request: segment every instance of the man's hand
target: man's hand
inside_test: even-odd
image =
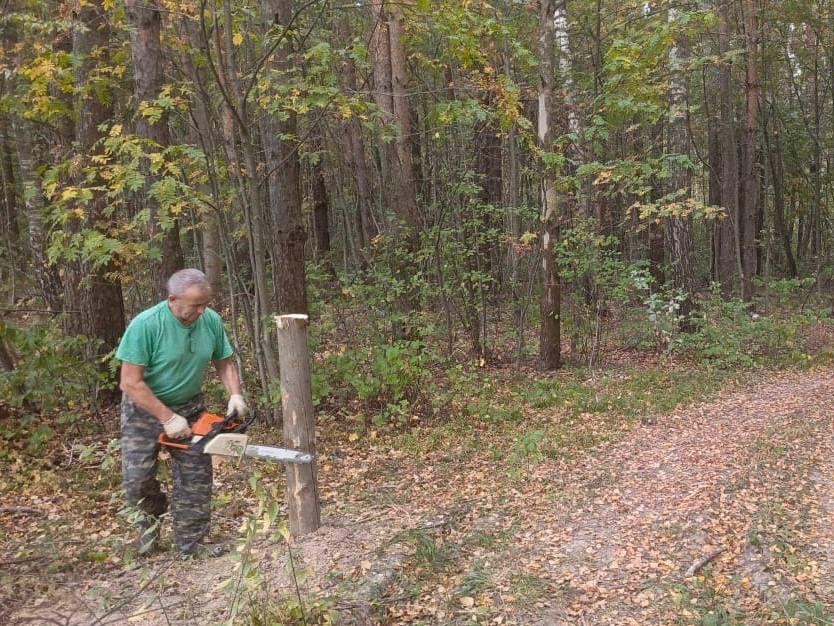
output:
[[[172,439],[184,439],[191,436],[192,432],[186,419],[178,414],[174,413],[167,421],[163,422],[163,427],[167,436]]]
[[[248,414],[249,410],[241,394],[232,394],[228,402],[226,415],[230,415],[234,412],[238,418],[244,418]]]

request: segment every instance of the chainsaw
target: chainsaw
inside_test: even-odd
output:
[[[205,410],[191,426],[192,434],[190,441],[170,439],[165,433],[159,435],[158,442],[163,446],[215,455],[240,457],[245,456],[279,462],[298,463],[303,464],[312,462],[312,455],[306,452],[291,449],[260,445],[249,444],[246,431],[256,418],[254,411],[245,419],[239,419],[235,411],[224,417]]]

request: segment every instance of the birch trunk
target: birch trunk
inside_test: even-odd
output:
[[[669,99],[668,149],[670,154],[681,155],[688,155],[690,151],[690,140],[687,121],[688,91],[686,79],[688,68],[689,50],[687,38],[682,34],[677,36],[669,52],[669,62],[671,73]],[[689,327],[689,315],[692,309],[692,295],[694,291],[694,271],[692,255],[692,215],[686,211],[676,211],[674,215],[669,216],[665,222],[666,240],[669,250],[668,258],[671,268],[674,287],[683,291],[685,297],[679,311],[684,329]],[[680,193],[680,203],[691,197],[691,185],[689,169],[674,164],[670,178],[670,193]],[[677,10],[670,7],[668,14],[669,22],[676,20]]]
[[[556,185],[553,172],[545,170],[543,174],[541,196],[541,218],[542,288],[540,304],[539,366],[546,371],[561,367],[560,345],[561,337],[560,279],[554,251],[558,233],[558,218]],[[554,22],[555,0],[541,0],[539,27],[539,83],[537,136],[540,149],[547,152],[553,149],[553,133],[552,126],[554,81],[553,62],[555,31]]]

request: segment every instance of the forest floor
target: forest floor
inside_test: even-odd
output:
[[[247,548],[225,557],[193,561],[177,559],[170,550],[139,559],[129,558],[122,543],[131,535],[126,521],[118,515],[118,455],[94,445],[53,450],[50,462],[20,485],[7,476],[0,514],[0,624],[220,624],[235,613],[239,624],[514,624],[523,625],[834,624],[834,366],[811,369],[756,373],[741,380],[725,379],[710,395],[658,412],[649,407],[627,419],[615,411],[570,412],[567,403],[528,403],[520,413],[501,419],[451,419],[443,424],[417,425],[399,434],[353,431],[324,420],[320,425],[319,476],[323,528],[289,544],[276,524],[256,535],[237,530],[256,514],[259,498],[249,484],[256,475],[262,489],[283,491],[280,466],[225,463],[216,474],[215,535]],[[489,373],[496,388],[510,389],[528,374],[511,368]],[[600,389],[635,374],[626,369],[586,383]],[[675,367],[656,364],[670,376]],[[663,379],[654,393],[663,395]],[[23,466],[7,468],[14,476]]]

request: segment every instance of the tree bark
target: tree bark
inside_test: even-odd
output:
[[[75,133],[78,150],[87,165],[93,165],[90,157],[100,151],[97,143],[101,137],[99,126],[111,120],[113,112],[112,103],[100,97],[94,77],[95,68],[109,61],[110,29],[107,13],[102,0],[89,0],[78,7],[73,35],[73,52],[76,63],[75,83],[79,96],[75,107],[77,115]],[[115,348],[125,328],[124,306],[119,271],[114,258],[102,262],[70,264],[80,274],[65,283],[77,292],[81,323],[71,326],[86,336],[102,341],[96,356],[105,355]],[[115,226],[113,217],[107,217],[108,199],[103,191],[95,188],[86,207],[86,213],[79,226],[90,231],[95,231],[109,235]],[[115,387],[107,398],[114,401],[117,396]],[[77,319],[73,314],[67,320]]]
[[[205,156],[211,182],[199,184],[202,192],[213,198],[215,207],[200,207],[199,214],[201,225],[201,250],[203,262],[203,268],[215,298],[222,300],[224,255],[220,227],[221,198],[216,186],[214,161],[217,144],[213,132],[209,107],[210,97],[206,91],[206,72],[204,68],[198,68],[191,54],[184,54],[181,59],[186,74],[193,84],[194,93],[191,108],[192,123],[189,128],[191,140],[200,148]],[[209,44],[202,39],[198,25],[190,19],[182,19],[181,29],[193,49],[208,48]]]
[[[351,115],[342,123],[343,139],[346,148],[345,153],[356,187],[356,210],[352,213],[353,229],[357,237],[356,243],[359,250],[364,250],[370,241],[378,232],[372,217],[372,195],[371,180],[367,160],[365,142],[361,125],[356,115]],[[345,93],[351,95],[359,92],[355,62],[347,55],[343,60],[339,74],[340,86]],[[340,38],[347,43],[351,36],[347,16],[343,16],[339,23]],[[363,253],[359,252],[360,259]]]
[[[757,271],[757,255],[756,244],[760,185],[756,161],[758,102],[759,92],[757,59],[759,35],[755,3],[751,0],[742,0],[742,8],[744,15],[746,66],[745,98],[746,102],[744,136],[742,144],[741,178],[743,201],[741,212],[741,226],[742,298],[745,302],[751,302],[753,295],[753,277]]]
[[[667,144],[669,153],[676,155],[688,155],[690,151],[690,140],[687,121],[688,115],[688,89],[686,79],[689,57],[689,43],[684,35],[678,35],[669,52],[670,76],[668,138]],[[682,327],[686,329],[690,327],[689,318],[692,308],[695,278],[692,256],[692,215],[685,211],[676,212],[665,220],[666,240],[669,250],[668,260],[671,267],[674,287],[683,291],[685,298],[681,303],[680,313],[682,320]],[[680,201],[691,198],[691,185],[689,169],[676,164],[672,168],[669,184],[671,193],[682,193]],[[677,9],[669,8],[668,18],[671,23],[676,19]]]
[[[7,278],[4,282],[8,286],[9,304],[13,304],[17,296],[16,289],[17,281],[21,266],[24,262],[23,250],[24,246],[20,224],[20,211],[18,199],[19,188],[11,139],[11,132],[9,118],[5,115],[0,115],[0,182],[2,186],[2,212],[0,212],[0,226],[3,230],[7,254],[8,270]],[[0,78],[0,95],[4,94],[3,84],[4,80]],[[6,270],[0,270],[0,276],[4,275]]]
[[[273,308],[278,313],[307,313],[307,304],[304,251],[307,235],[303,225],[301,211],[300,164],[297,147],[293,141],[297,141],[297,119],[294,111],[285,111],[285,120],[268,120],[264,139],[269,185],[270,210],[273,227]],[[292,56],[295,52],[292,37],[285,29],[289,27],[293,14],[293,0],[263,0],[262,7],[265,23],[278,28],[285,38],[275,49],[270,65],[278,72],[286,72],[291,68]]]
[[[706,79],[704,82],[705,100],[711,113],[707,121],[708,163],[708,203],[713,206],[721,206],[721,183],[722,161],[720,127],[720,117],[718,113],[718,99],[713,95],[706,93]],[[718,275],[718,257],[720,250],[719,245],[718,222],[722,219],[716,219],[711,226],[710,233],[711,256],[710,261],[710,280],[716,282],[720,282]]]
[[[289,531],[294,538],[317,530],[320,526],[320,503],[318,498],[315,429],[315,419],[312,400],[311,369],[307,340],[308,319],[306,315],[293,314],[276,316],[281,377],[281,390],[283,417],[283,434],[285,445],[308,453],[314,458],[310,464],[287,464],[287,481],[286,485]]]
[[[313,219],[315,235],[315,241],[318,260],[323,263],[328,274],[335,278],[336,274],[332,259],[330,225],[330,203],[326,185],[323,159],[321,158],[312,167],[312,173]]]
[[[18,159],[28,231],[29,243],[33,262],[35,278],[48,308],[56,312],[64,310],[62,281],[57,268],[47,262],[47,238],[44,228],[44,217],[45,205],[42,189],[42,182],[35,160],[33,142],[34,129],[22,120],[15,119],[11,122],[18,152]]]
[[[414,175],[410,109],[406,90],[407,80],[405,65],[405,55],[402,44],[402,22],[398,5],[382,0],[371,0],[368,4],[372,16],[370,50],[374,63],[374,97],[387,122],[395,129],[395,141],[382,143],[383,188],[386,204],[394,209],[397,216],[409,230],[407,238],[413,242],[421,221],[417,204],[416,187]]]
[[[731,86],[731,61],[728,56],[730,47],[729,0],[721,0],[718,7],[719,20],[718,37],[720,61],[718,71],[722,166],[721,175],[721,206],[725,209],[727,217],[717,222],[714,228],[715,255],[717,270],[717,278],[721,285],[723,294],[728,295],[732,290],[732,286],[741,269],[739,260],[739,177],[737,145]]]
[[[784,182],[785,177],[780,133],[774,131],[772,142],[765,123],[764,131],[773,190],[774,209],[774,228],[782,246],[789,276],[793,278],[798,276],[798,270],[792,247],[791,236],[786,224],[785,216],[786,212]]]
[[[540,301],[540,311],[539,364],[541,369],[547,371],[561,367],[560,333],[561,329],[560,277],[554,251],[558,235],[558,213],[556,185],[553,172],[545,170],[542,179],[541,202],[541,217],[542,289]],[[555,35],[554,16],[556,5],[555,0],[541,0],[539,19],[539,83],[537,136],[540,150],[553,151],[553,132],[552,128],[554,79],[553,62]]]
[[[155,101],[159,97],[163,84],[163,56],[161,37],[162,10],[154,0],[125,0],[126,13],[131,27],[131,53],[134,77],[134,90],[135,104],[138,108],[142,103]],[[148,228],[151,241],[158,240],[160,247],[160,261],[151,261],[151,286],[156,298],[164,298],[167,294],[166,283],[171,274],[183,267],[184,259],[179,236],[179,227],[176,219],[172,219],[170,227],[164,228],[161,224],[161,219],[172,217],[160,215],[160,205],[149,196],[154,177],[146,170],[146,181],[143,200],[150,209],[150,215]],[[170,133],[167,115],[162,115],[158,121],[152,121],[139,113],[136,118],[135,128],[136,134],[164,149],[170,144]]]

